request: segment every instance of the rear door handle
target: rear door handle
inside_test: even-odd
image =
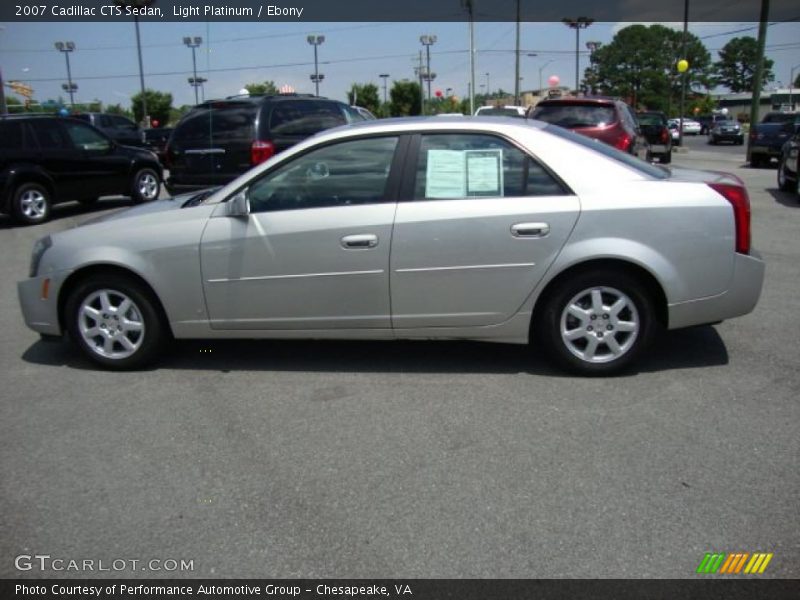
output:
[[[519,223],[511,226],[511,233],[514,237],[537,238],[541,238],[547,236],[550,230],[549,223],[533,222],[531,223]]]
[[[358,234],[354,235],[349,235],[341,238],[341,245],[346,249],[367,249],[376,247],[378,244],[378,237],[373,234]]]

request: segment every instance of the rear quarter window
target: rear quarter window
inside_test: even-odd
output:
[[[286,101],[276,103],[272,110],[270,118],[270,135],[275,136],[309,136],[326,129],[346,124],[344,113],[338,104],[327,102],[306,101],[298,102]]]
[[[233,140],[252,139],[254,135],[254,125],[257,109],[257,105],[247,104],[233,104],[228,106],[218,107],[203,107],[194,111],[185,117],[177,127],[174,135],[176,141],[184,143],[194,143],[207,145],[213,143],[222,143]]]

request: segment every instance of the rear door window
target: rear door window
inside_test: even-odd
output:
[[[423,136],[417,163],[415,190],[415,200],[433,200],[502,197],[542,196],[565,195],[565,190],[538,162],[504,139],[492,135],[480,134],[432,134]]]
[[[61,126],[59,122],[55,119],[31,119],[29,123],[34,132],[39,146],[41,150],[55,149],[59,150],[64,149],[71,149],[72,145]]]
[[[599,104],[564,103],[566,104],[538,104],[531,113],[531,118],[543,121],[567,128],[600,127],[612,124],[616,121],[614,106]]]
[[[347,123],[343,112],[338,104],[331,102],[309,101],[287,101],[277,102],[273,108],[270,118],[270,131],[272,136],[310,136],[320,131]]]
[[[0,121],[0,150],[19,150],[23,149],[23,133],[22,122],[16,121]]]

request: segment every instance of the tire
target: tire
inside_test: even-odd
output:
[[[160,316],[157,301],[147,289],[131,279],[117,274],[102,274],[89,277],[78,284],[69,296],[65,305],[64,317],[70,338],[92,362],[112,370],[129,370],[142,368],[156,359],[167,339],[167,328]]]
[[[655,316],[655,304],[644,286],[634,277],[624,272],[606,269],[584,272],[561,281],[547,295],[541,308],[537,310],[534,321],[533,337],[541,346],[551,360],[564,369],[584,376],[606,376],[619,373],[636,361],[652,341],[659,326]],[[621,307],[611,312],[618,301],[623,303]],[[571,339],[566,331],[578,336]],[[615,348],[609,344],[610,339],[615,342]],[[621,323],[625,323],[625,330],[621,330]]]
[[[160,192],[160,179],[156,170],[147,167],[136,170],[131,181],[131,190],[130,195],[133,201],[137,204],[157,199]]]
[[[796,179],[792,179],[787,176],[785,170],[785,159],[782,158],[779,163],[777,173],[777,181],[779,189],[786,192],[796,192],[798,189],[798,183]]]
[[[751,168],[759,168],[762,166],[763,162],[762,157],[758,155],[752,155],[750,159],[750,164]]]
[[[13,196],[12,206],[14,217],[20,222],[27,225],[33,225],[45,222],[50,218],[52,209],[52,197],[50,191],[44,186],[38,183],[23,183],[15,189]]]
[[[672,152],[670,149],[670,151],[660,157],[660,162],[663,164],[670,164],[672,160]]]

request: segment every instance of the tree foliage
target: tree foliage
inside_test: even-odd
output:
[[[378,87],[372,83],[360,84],[353,83],[348,93],[348,100],[349,104],[364,107],[374,114],[378,114],[380,106],[380,101]]]
[[[392,116],[412,116],[421,114],[421,90],[418,82],[404,81],[395,81],[390,91],[390,112]]]
[[[707,89],[713,86],[710,54],[698,37],[688,32],[685,56],[681,56],[683,33],[658,24],[648,26],[637,24],[621,29],[610,43],[597,49],[592,55],[590,68],[585,73],[587,86],[598,93],[623,97],[636,108],[646,108],[671,112],[678,104],[681,92],[682,78],[676,67],[679,60],[684,57],[689,63],[690,67],[686,74],[688,92],[694,88]]]
[[[172,94],[149,89],[145,89],[145,97],[149,116],[152,120],[156,120],[161,123],[166,123],[169,121],[173,98]],[[141,92],[131,97],[132,107],[134,118],[137,123],[141,123],[144,116],[142,102],[142,95]]]
[[[714,65],[718,83],[726,87],[733,93],[753,91],[755,74],[757,63],[758,46],[755,38],[747,36],[732,38],[719,52],[719,59]],[[774,74],[771,70],[775,62],[764,56],[762,87],[767,83],[774,80]]]
[[[105,113],[123,116],[128,118],[132,118],[133,114],[131,110],[124,108],[121,104],[110,104],[105,107]]]
[[[278,89],[273,80],[268,80],[261,83],[249,83],[244,86],[244,89],[248,90],[249,94],[254,95],[273,95],[278,94]]]

